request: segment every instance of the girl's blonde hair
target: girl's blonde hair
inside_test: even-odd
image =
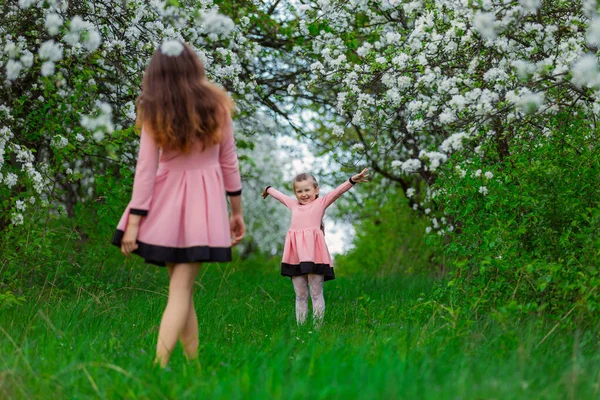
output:
[[[317,180],[312,174],[304,172],[299,174],[294,178],[293,182],[294,190],[295,188],[295,183],[297,182],[301,182],[307,180],[312,179],[314,183],[314,187],[317,188],[318,184]]]

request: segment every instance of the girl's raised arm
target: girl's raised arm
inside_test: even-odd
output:
[[[349,180],[347,180],[332,191],[328,193],[322,198],[322,202],[325,204],[325,208],[329,207],[332,204],[344,193],[349,190],[353,187],[354,183],[351,183],[349,178]]]
[[[283,204],[290,209],[297,203],[297,200],[295,200],[288,196],[278,191],[272,187],[271,186],[267,186],[263,192],[263,198],[267,198],[265,194],[270,195],[279,201]]]
[[[331,192],[325,195],[322,200],[326,208],[335,202],[342,194],[351,189],[354,184],[361,182],[366,182],[369,175],[367,173],[368,169],[366,167],[361,173],[354,175]]]
[[[148,211],[152,197],[158,165],[159,153],[158,147],[152,134],[142,127],[139,151],[136,167],[135,174],[132,197],[130,204],[130,213],[136,215],[144,216],[148,214]]]

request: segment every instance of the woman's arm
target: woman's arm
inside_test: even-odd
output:
[[[133,187],[132,198],[130,204],[130,213],[136,215],[144,216],[148,214],[149,206],[151,202],[158,167],[159,151],[153,135],[144,128],[142,128],[138,157],[135,171],[135,175]]]
[[[138,157],[136,167],[133,187],[132,198],[129,205],[129,215],[123,238],[121,241],[121,249],[123,254],[127,255],[138,248],[137,241],[139,226],[142,217],[147,215],[152,198],[158,165],[159,154],[159,150],[153,135],[142,127]]]
[[[221,168],[226,193],[229,197],[231,209],[230,224],[230,232],[232,240],[231,245],[234,246],[242,240],[245,234],[245,224],[243,219],[242,200],[241,194],[242,190],[241,176],[239,170],[239,164],[236,151],[234,134],[233,129],[233,124],[230,113],[228,109],[224,109],[223,116],[224,120],[223,131],[223,137],[219,151],[219,161]]]
[[[235,142],[233,128],[233,124],[229,110],[225,109],[223,115],[224,120],[223,131],[223,137],[220,145],[219,154],[219,161],[222,171],[224,184],[227,195],[232,196],[241,196],[242,189],[241,176],[240,176],[238,159],[235,146]]]
[[[240,242],[244,236],[246,231],[245,224],[243,218],[242,207],[242,203],[241,196],[229,196],[231,208],[230,227],[232,242],[232,246],[234,246]]]

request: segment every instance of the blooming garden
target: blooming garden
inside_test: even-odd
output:
[[[127,307],[144,316],[144,290],[160,291],[164,281],[155,270],[121,256],[107,244],[121,209],[129,199],[138,144],[134,111],[146,62],[160,43],[174,39],[191,44],[205,64],[210,79],[227,89],[236,103],[235,129],[244,184],[244,204],[248,234],[232,266],[207,268],[200,301],[215,315],[205,316],[206,334],[215,341],[204,348],[203,366],[184,367],[183,374],[209,374],[205,384],[193,388],[216,397],[282,397],[290,375],[323,373],[315,386],[301,379],[290,389],[295,396],[337,397],[478,398],[594,398],[598,391],[596,326],[600,304],[600,128],[600,19],[596,0],[370,0],[220,1],[216,0],[122,1],[0,0],[0,327],[0,393],[17,398],[58,390],[66,396],[122,397],[131,383],[138,398],[182,396],[185,386],[170,387],[142,366],[136,346],[149,338],[126,338],[127,325],[107,330],[107,336],[94,339],[107,310]],[[357,230],[350,250],[337,258],[340,275],[330,325],[344,334],[296,330],[275,305],[285,294],[274,276],[288,217],[280,208],[259,199],[264,185],[288,186],[282,166],[297,154],[282,151],[282,136],[305,144],[330,166],[318,172],[331,186],[359,168],[370,167],[375,179],[355,193],[356,201],[341,202],[337,213]],[[36,329],[46,332],[36,340],[48,347],[43,357],[72,350],[73,356],[56,358],[56,363],[31,360]],[[65,315],[81,315],[85,339],[65,339],[72,323]],[[353,374],[371,381],[362,395],[342,377]],[[31,391],[21,388],[39,374],[47,377]],[[537,371],[523,367],[525,356],[540,362]],[[479,366],[445,370],[454,360]],[[46,308],[54,301],[73,303],[62,310]],[[233,303],[228,315],[223,305],[230,297],[248,300]],[[328,382],[324,377],[334,363],[341,368]],[[102,349],[88,354],[78,349],[99,345]],[[21,313],[32,314],[37,322],[21,321]],[[497,366],[498,376],[483,366],[487,361]],[[251,346],[259,346],[262,357],[252,358]],[[373,347],[365,346],[365,331],[372,335]],[[374,367],[370,373],[359,364],[366,359]],[[264,305],[269,322],[258,318]],[[117,378],[115,389],[101,385]],[[355,348],[348,359],[340,349]],[[84,313],[102,309],[92,319]],[[247,323],[247,314],[262,322]]]

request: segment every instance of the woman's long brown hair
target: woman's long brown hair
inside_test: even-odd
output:
[[[194,140],[199,140],[205,148],[221,142],[221,128],[225,121],[226,109],[233,110],[233,103],[224,90],[206,80],[204,67],[200,59],[189,45],[185,44],[182,53],[177,56],[169,56],[162,53],[159,48],[154,54],[144,74],[142,92],[137,102],[137,128],[141,129],[143,125],[149,127],[159,147],[188,152]]]

